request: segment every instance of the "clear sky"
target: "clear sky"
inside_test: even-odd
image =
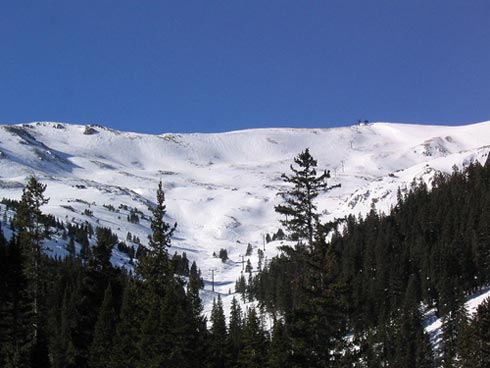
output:
[[[318,0],[314,1],[264,0],[180,0],[176,1],[154,0],[13,0],[0,2],[0,124],[8,124],[47,120],[76,123],[95,123],[122,130],[150,133],[177,132],[212,132],[261,127],[322,127],[350,125],[358,120],[404,122],[453,125],[490,120],[490,0]]]

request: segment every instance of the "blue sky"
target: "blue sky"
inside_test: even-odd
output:
[[[117,129],[148,133],[179,132],[212,132],[261,127],[322,127],[350,125],[359,120],[405,122],[452,125],[490,120],[490,0],[399,0],[238,1],[90,0],[81,1],[51,0],[3,1],[0,7],[0,123],[8,124],[47,120],[77,123],[97,123]]]

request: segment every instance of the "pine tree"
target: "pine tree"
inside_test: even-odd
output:
[[[251,307],[248,311],[245,325],[243,331],[243,347],[239,354],[237,368],[260,368],[264,366],[266,362],[267,350],[267,342],[265,338],[264,331],[261,325],[255,308]]]
[[[104,299],[100,308],[94,332],[94,336],[91,345],[89,353],[89,366],[92,368],[106,368],[110,366],[112,346],[112,342],[115,331],[116,316],[115,309],[115,303],[111,284],[109,284],[105,292]]]
[[[149,247],[139,258],[136,270],[142,284],[141,299],[140,305],[143,315],[138,345],[139,355],[138,367],[196,367],[202,357],[201,347],[197,348],[193,344],[197,342],[203,342],[201,338],[204,333],[203,320],[199,314],[200,308],[198,294],[194,280],[190,290],[192,294],[188,297],[185,293],[184,285],[182,280],[174,276],[174,271],[168,256],[168,248],[171,242],[171,237],[177,225],[171,226],[163,220],[166,213],[165,200],[161,181],[157,191],[157,203],[154,209],[151,224],[152,234],[149,238]]]
[[[321,175],[317,176],[316,168],[318,162],[311,156],[308,147],[304,151],[294,158],[294,162],[300,167],[297,169],[291,165],[292,175],[281,174],[282,180],[293,187],[278,194],[282,197],[285,204],[275,206],[275,211],[285,216],[281,222],[290,233],[291,237],[298,240],[303,239],[307,239],[308,243],[312,243],[314,236],[314,231],[319,218],[316,206],[314,202],[321,190],[327,191],[333,188],[327,186],[327,178],[331,177],[326,171]]]
[[[28,281],[27,293],[28,297],[31,301],[31,317],[32,334],[31,357],[33,364],[40,365],[47,364],[47,348],[45,345],[45,341],[41,315],[42,299],[41,290],[44,279],[42,256],[42,240],[45,235],[45,228],[43,224],[43,220],[44,216],[41,211],[41,207],[48,203],[49,199],[44,196],[46,185],[41,183],[34,177],[30,177],[27,184],[24,188],[14,221],[14,224],[18,231],[18,240],[22,250],[24,258],[24,272]]]
[[[145,309],[146,314],[141,326],[140,338],[138,344],[138,353],[140,358],[137,367],[142,368],[150,367],[152,368],[165,367],[165,356],[169,354],[169,349],[168,342],[166,338],[168,331],[164,331],[162,326],[161,313],[163,301],[162,298],[155,298]]]
[[[215,368],[221,368],[226,367],[227,359],[226,348],[227,334],[226,325],[222,302],[220,297],[218,294],[218,299],[213,301],[213,306],[211,312],[210,320],[211,324],[209,350],[209,366]]]
[[[419,309],[419,305],[416,287],[415,275],[411,275],[409,283],[406,291],[403,305],[401,309],[401,313],[397,318],[396,362],[397,366],[402,368],[419,367],[432,367],[433,361],[430,345],[427,335],[423,332],[423,322],[421,313]]]
[[[346,322],[345,307],[341,304],[344,297],[344,285],[340,278],[340,271],[336,255],[331,246],[326,244],[325,239],[329,226],[318,226],[315,239],[308,247],[297,247],[293,250],[289,249],[287,253],[292,264],[297,268],[292,276],[298,280],[295,293],[295,300],[290,309],[286,309],[285,318],[286,325],[291,344],[291,363],[297,365],[303,363],[310,367],[323,367],[329,362],[339,360],[346,331]]]
[[[234,366],[236,363],[242,347],[243,320],[242,312],[240,305],[235,297],[233,297],[230,309],[229,324],[228,341],[227,343],[231,366]]]
[[[202,347],[195,344],[202,341],[201,336],[202,331],[197,330],[194,316],[181,282],[177,278],[172,278],[168,283],[160,313],[160,331],[161,339],[164,343],[160,345],[160,350],[163,354],[164,359],[163,364],[164,367],[187,368],[198,367],[202,362],[204,358],[201,351]]]
[[[90,355],[89,355],[95,331],[95,327],[99,316],[99,311],[104,300],[106,290],[111,281],[115,279],[115,271],[110,262],[111,253],[115,242],[114,237],[110,229],[98,228],[96,232],[96,243],[88,258],[83,264],[83,268],[78,277],[76,286],[71,294],[73,306],[69,317],[70,339],[71,348],[70,353],[73,365],[80,368],[88,367]]]
[[[475,323],[475,319],[473,319],[464,324],[461,324],[457,341],[457,357],[458,357],[456,366],[461,367],[481,367],[485,365],[480,364],[478,357],[479,349],[479,342],[477,338],[477,328]]]
[[[475,334],[474,347],[477,365],[478,367],[482,367],[489,368],[490,366],[490,297],[485,299],[483,303],[479,305],[475,318],[473,323],[475,327]]]
[[[236,292],[241,294],[243,301],[245,301],[247,289],[247,285],[245,277],[242,273],[238,279],[236,281],[235,286],[235,290]]]
[[[112,254],[112,250],[117,242],[117,239],[109,228],[96,228],[96,244],[92,247],[92,251],[90,256],[88,260],[88,268],[108,278],[113,269],[110,259]]]
[[[33,352],[37,349],[40,324],[40,299],[42,276],[42,261],[41,256],[42,246],[41,242],[44,237],[44,227],[42,223],[43,215],[40,208],[50,200],[43,195],[47,185],[40,183],[36,178],[31,176],[23,190],[22,195],[16,215],[14,220],[14,224],[18,231],[18,240],[24,254],[24,270],[28,283],[28,293],[29,297],[32,301],[32,325],[33,331],[32,336]]]
[[[468,317],[468,312],[464,303],[464,298],[460,290],[458,297],[455,297],[454,304],[448,307],[448,312],[442,319],[443,345],[443,367],[448,368],[457,367],[457,361],[458,344],[461,332],[465,329],[469,322]]]
[[[253,269],[253,267],[249,258],[247,261],[247,263],[245,267],[245,272],[249,273],[250,275]]]
[[[88,234],[85,230],[81,229],[79,234],[78,237],[78,242],[79,242],[81,246],[80,253],[80,257],[83,263],[86,263],[90,257],[91,253],[90,246],[88,238]]]
[[[140,337],[140,326],[143,320],[142,311],[138,302],[141,296],[138,293],[138,281],[130,279],[126,285],[124,291],[120,313],[115,333],[111,357],[111,362],[109,367],[114,368],[135,368],[139,361],[139,355],[138,344]]]
[[[24,259],[22,254],[22,250],[18,243],[17,238],[14,236],[8,245],[4,244],[0,245],[0,366],[12,368],[26,368],[31,366],[30,357],[32,349],[32,307],[31,300],[28,293],[28,282],[24,269]]]
[[[198,270],[195,261],[193,261],[189,273],[189,281],[187,285],[187,292],[188,296],[191,300],[191,303],[193,307],[194,311],[196,315],[201,315],[202,311],[201,301],[199,295],[199,291],[202,286],[202,281]]]
[[[292,367],[290,354],[291,348],[284,324],[281,320],[276,320],[272,332],[272,337],[268,357],[268,368],[285,368]]]
[[[62,367],[75,368],[87,366],[87,351],[91,336],[92,326],[87,326],[88,319],[85,316],[90,312],[86,309],[94,307],[85,301],[85,297],[82,291],[83,289],[82,282],[83,277],[83,272],[79,272],[76,277],[76,280],[73,288],[65,289],[62,305],[61,316],[61,335],[64,339],[64,353],[61,358],[59,365]],[[82,299],[86,302],[82,305]]]
[[[75,243],[73,237],[70,237],[69,241],[66,247],[67,252],[68,250],[69,256],[74,258],[76,254],[76,250]]]
[[[60,316],[57,338],[51,342],[56,345],[53,345],[50,350],[53,361],[53,367],[57,368],[68,367],[76,367],[76,349],[74,345],[72,333],[74,329],[73,321],[76,321],[76,314],[75,303],[72,290],[67,286],[64,291],[61,307]]]
[[[149,238],[148,248],[145,252],[139,259],[136,269],[137,274],[142,277],[151,288],[160,295],[163,296],[166,284],[169,278],[173,277],[173,275],[168,255],[168,249],[171,245],[171,238],[177,225],[170,226],[164,219],[166,213],[165,198],[162,186],[162,182],[160,180],[157,191],[157,202],[153,212],[151,223],[152,234]]]
[[[189,281],[187,285],[187,295],[188,305],[190,309],[190,314],[192,317],[191,325],[194,330],[193,339],[195,342],[196,350],[194,354],[197,358],[200,354],[204,356],[207,346],[204,340],[207,338],[206,319],[202,314],[203,309],[199,293],[199,291],[203,285],[200,273],[195,262],[193,262],[190,269],[189,276]]]

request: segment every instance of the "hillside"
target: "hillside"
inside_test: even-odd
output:
[[[267,258],[276,254],[275,243],[264,245],[264,235],[278,230],[278,216],[273,209],[280,199],[275,194],[284,186],[279,176],[288,170],[294,156],[307,146],[318,161],[320,169],[331,170],[330,184],[342,184],[319,199],[319,208],[324,214],[324,220],[367,212],[373,206],[382,211],[388,210],[395,201],[398,188],[408,188],[415,179],[429,182],[436,171],[450,172],[454,165],[463,166],[474,160],[485,161],[490,145],[490,122],[455,127],[381,123],[366,124],[330,129],[266,129],[239,131],[217,134],[175,134],[147,135],[117,131],[98,126],[87,126],[42,122],[0,127],[0,197],[18,199],[28,176],[34,175],[46,185],[50,202],[43,210],[62,219],[113,228],[122,240],[126,239],[128,231],[145,243],[149,232],[148,207],[152,205],[159,179],[164,183],[168,213],[178,225],[171,252],[185,252],[190,260],[196,260],[206,281],[206,289],[210,291],[211,269],[215,269],[216,291],[225,294],[234,289],[234,284],[242,269],[241,258],[249,242],[255,248],[264,247]],[[64,254],[64,244],[59,238],[50,243],[51,251]],[[128,223],[127,217],[131,209],[141,211],[139,223]],[[212,255],[222,248],[227,249],[230,260],[225,263]],[[124,265],[128,260],[125,255],[114,253],[112,262]],[[213,294],[204,295],[205,308],[209,311]],[[257,264],[256,251],[250,258],[253,265]]]

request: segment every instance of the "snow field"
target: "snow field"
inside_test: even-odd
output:
[[[485,162],[490,147],[490,122],[456,127],[377,123],[330,129],[261,129],[214,134],[173,134],[151,135],[115,131],[99,126],[91,126],[92,134],[83,134],[90,130],[85,126],[44,122],[12,126],[0,126],[0,197],[19,199],[27,176],[35,175],[46,185],[50,202],[43,210],[64,221],[89,222],[94,226],[110,227],[124,241],[129,230],[145,244],[150,231],[148,219],[159,179],[164,183],[168,221],[178,223],[170,254],[185,251],[190,261],[195,260],[203,275],[206,285],[202,295],[205,311],[210,311],[213,299],[218,293],[222,296],[226,315],[234,293],[235,282],[242,270],[241,258],[249,242],[254,249],[250,259],[256,271],[258,248],[264,248],[263,240],[266,233],[274,234],[281,225],[273,206],[281,202],[276,192],[285,188],[280,175],[288,172],[295,156],[307,147],[318,162],[318,171],[331,170],[330,185],[342,185],[318,197],[318,208],[325,220],[366,213],[374,205],[377,210],[387,212],[396,202],[397,189],[407,190],[415,178],[429,183],[438,171],[451,172],[453,165],[461,167],[475,160]],[[128,223],[126,207],[142,211],[146,217],[137,224]],[[64,242],[55,237],[47,246],[56,254],[65,255]],[[277,252],[277,242],[265,245],[265,256],[270,260]],[[115,251],[112,260],[116,265],[127,265],[127,256]],[[212,256],[222,248],[226,248],[230,259],[224,263],[218,258]],[[212,293],[211,270],[214,270],[215,289]],[[106,205],[113,205],[119,212],[110,211]],[[92,211],[91,217],[84,214],[85,210]]]

